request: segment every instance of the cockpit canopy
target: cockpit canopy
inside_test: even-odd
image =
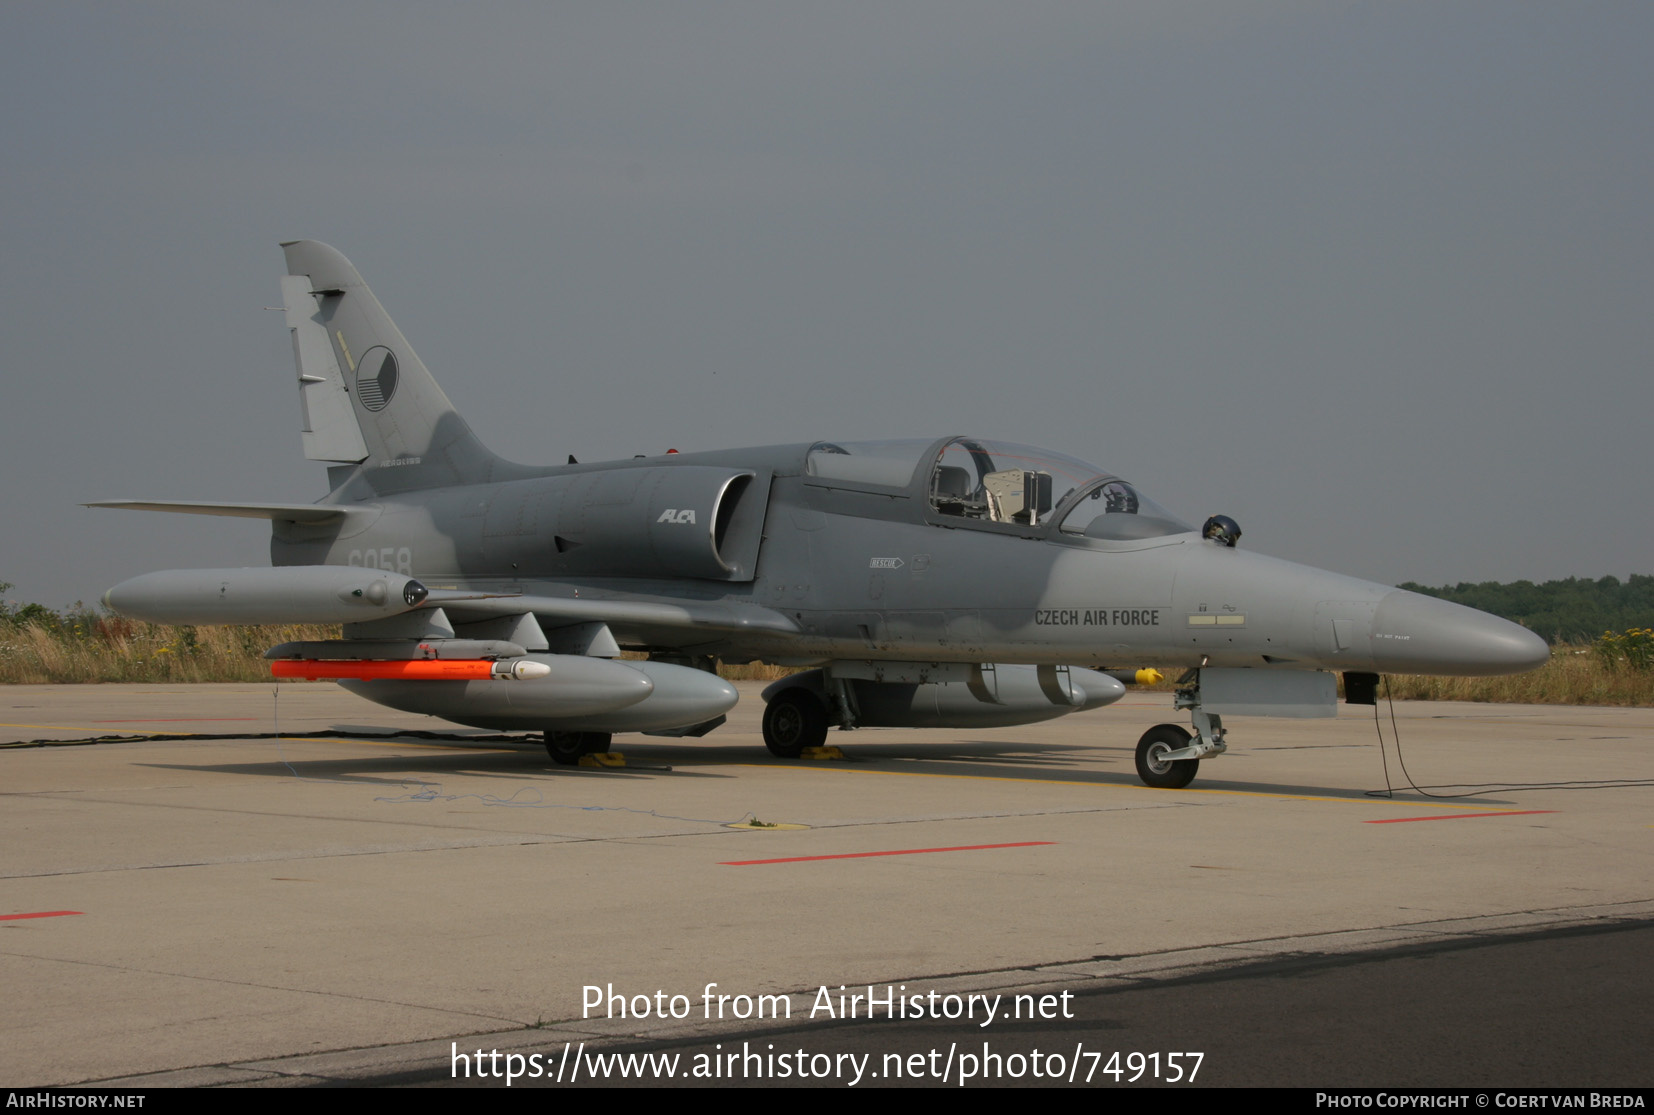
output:
[[[1123,480],[1085,462],[1041,448],[961,436],[945,442],[937,452],[934,442],[907,440],[815,444],[808,453],[806,475],[877,487],[910,488],[922,466],[930,509],[935,515],[964,520],[960,525],[997,523],[1036,527],[1056,522],[1062,534],[1109,540],[1129,540],[1194,531],[1193,527],[1177,518]]]

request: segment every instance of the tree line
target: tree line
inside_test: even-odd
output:
[[[1432,588],[1409,582],[1397,587],[1485,611],[1522,624],[1553,644],[1585,644],[1594,642],[1606,632],[1621,632],[1635,628],[1654,628],[1654,575],[1632,575],[1625,582],[1611,575],[1599,579],[1571,578],[1538,584],[1524,580],[1507,584],[1498,582],[1464,583]]]

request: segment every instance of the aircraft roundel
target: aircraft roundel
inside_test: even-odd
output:
[[[398,381],[398,366],[394,353],[382,346],[376,346],[364,353],[356,367],[356,380],[357,396],[367,410],[378,413],[392,400]]]

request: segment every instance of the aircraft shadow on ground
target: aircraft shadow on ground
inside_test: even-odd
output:
[[[749,744],[715,745],[617,738],[612,749],[627,757],[626,766],[584,767],[553,764],[536,741],[434,740],[394,737],[355,741],[342,725],[335,743],[359,742],[365,747],[403,746],[427,751],[308,758],[295,750],[311,740],[279,740],[280,754],[239,763],[146,763],[150,768],[399,786],[419,776],[548,777],[609,778],[636,781],[667,775],[679,778],[736,778],[738,773],[714,769],[723,766],[757,766],[791,770],[890,771],[952,777],[1124,787],[1149,792],[1134,772],[1131,749],[987,739],[937,742],[844,742],[844,760],[781,760]],[[1188,790],[1154,791],[1163,794],[1215,792],[1424,803],[1441,799],[1399,787],[1387,798],[1373,788],[1213,779],[1203,773]],[[1489,805],[1512,804],[1507,797],[1481,796],[1475,803]],[[276,747],[278,740],[257,741]]]
[[[1024,741],[979,740],[929,744],[842,744],[850,763],[919,762],[928,774],[1122,786],[1147,791],[1134,772],[1133,748],[1034,744]],[[1167,790],[1153,792],[1171,794],[1205,791],[1361,800],[1383,800],[1428,802],[1439,798],[1397,786],[1393,798],[1382,797],[1380,788],[1356,789],[1346,786],[1245,781],[1210,777],[1207,773],[1216,764],[1208,763],[1187,791]],[[1509,804],[1508,799],[1484,795],[1475,801],[1487,805]],[[1083,766],[1075,767],[1072,752],[1088,752]],[[1241,756],[1225,756],[1216,767],[1232,761]],[[1095,756],[1098,751],[1117,753],[1104,759]]]
[[[292,753],[290,742],[281,755],[242,762],[214,763],[146,763],[140,765],[154,769],[389,786],[400,786],[422,777],[472,777],[521,779],[610,777],[634,781],[668,774],[686,778],[728,778],[732,775],[700,770],[677,770],[665,764],[652,763],[635,767],[598,768],[563,766],[552,763],[538,747],[505,748],[497,744],[469,746],[464,753],[361,755],[309,759]],[[374,746],[399,743],[392,741],[374,741]]]

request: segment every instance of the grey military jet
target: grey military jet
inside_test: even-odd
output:
[[[1197,530],[1106,469],[1057,453],[977,436],[881,441],[833,441],[532,468],[491,454],[461,418],[348,259],[315,240],[285,243],[284,306],[295,351],[306,457],[327,463],[330,492],[315,504],[107,501],[91,505],[270,520],[272,568],[167,571],[133,578],[104,596],[115,612],[161,623],[343,623],[343,639],[278,645],[268,653],[276,676],[327,677],[380,704],[486,728],[542,731],[551,757],[566,764],[607,747],[616,731],[697,737],[720,725],[738,694],[712,671],[715,663],[760,661],[804,668],[765,690],[764,743],[778,757],[823,745],[829,727],[987,728],[1037,722],[1112,703],[1144,666],[1183,671],[1173,706],[1188,711],[1194,732],[1172,723],[1149,728],[1137,747],[1137,772],[1151,787],[1187,786],[1202,759],[1225,751],[1224,715],[1333,716],[1339,671],[1349,700],[1371,702],[1379,672],[1490,676],[1533,669],[1548,658],[1545,642],[1521,627],[1472,609],[1237,549],[1239,525],[1218,515]]]

